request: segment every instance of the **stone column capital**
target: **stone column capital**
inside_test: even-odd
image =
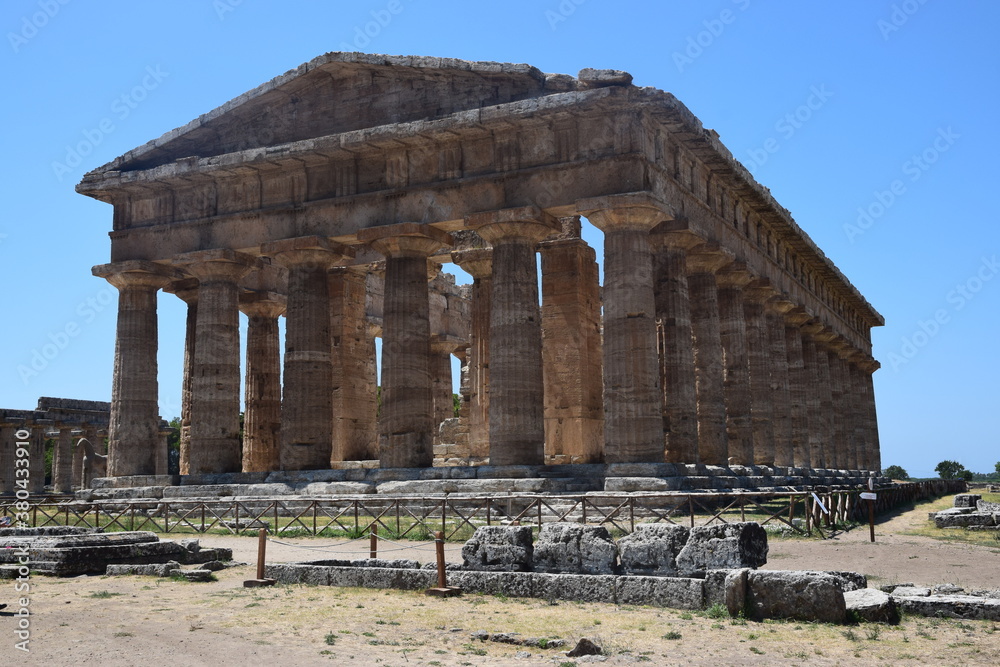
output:
[[[687,273],[690,275],[707,273],[715,274],[733,262],[733,257],[724,251],[715,243],[705,243],[689,251],[687,258]]]
[[[479,213],[468,216],[465,220],[466,226],[473,228],[483,239],[492,244],[505,241],[523,239],[536,243],[559,232],[562,228],[558,220],[549,215],[536,206],[526,206]]]
[[[719,270],[716,275],[717,286],[721,289],[742,289],[752,285],[755,281],[754,276],[748,271],[745,263],[737,260]]]
[[[189,305],[197,304],[198,298],[198,280],[194,278],[187,278],[171,282],[170,285],[164,288],[164,292],[172,293]]]
[[[370,246],[385,257],[429,257],[441,249],[453,245],[453,237],[448,233],[426,224],[408,222],[362,229],[357,234],[357,238]]]
[[[814,318],[802,326],[802,330],[816,343],[826,345],[838,335],[817,318]]]
[[[182,267],[188,273],[197,278],[200,284],[215,282],[235,282],[252,270],[260,267],[260,260],[252,256],[242,253],[227,249],[212,249],[185,253],[177,256],[172,260],[174,264]]]
[[[249,317],[262,317],[275,319],[284,313],[287,303],[287,296],[272,292],[247,292],[240,295],[239,300],[239,310]]]
[[[492,270],[492,249],[488,248],[471,248],[471,249],[452,251],[452,260],[464,270],[477,279],[487,278],[491,276]]]
[[[127,287],[146,287],[160,289],[169,285],[172,280],[180,277],[178,272],[170,267],[143,260],[129,260],[125,261],[94,266],[91,271],[93,275],[104,278],[114,286],[120,290]]]
[[[582,199],[576,202],[577,211],[605,233],[612,231],[624,229],[650,231],[661,222],[675,218],[670,207],[666,203],[645,192],[639,192]]]
[[[321,236],[307,236],[284,239],[266,243],[261,245],[261,253],[287,269],[308,267],[329,268],[334,264],[344,258],[352,258],[356,255],[354,249]]]
[[[785,319],[787,324],[794,327],[800,327],[807,322],[813,319],[813,315],[807,311],[803,306],[795,306],[785,314]]]
[[[447,334],[432,334],[430,338],[430,344],[433,352],[441,354],[454,354],[457,349],[468,346],[468,341],[462,339],[458,337]]]
[[[763,305],[770,299],[775,296],[775,291],[771,282],[764,278],[758,278],[749,283],[744,292],[746,300],[755,304]]]
[[[766,307],[781,317],[784,318],[797,307],[795,303],[787,299],[784,294],[778,294],[769,299],[765,304]]]

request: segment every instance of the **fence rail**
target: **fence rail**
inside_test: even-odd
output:
[[[342,497],[192,501],[179,500],[105,501],[97,503],[61,502],[54,498],[31,504],[27,511],[33,527],[64,525],[115,530],[149,530],[162,533],[203,532],[218,530],[234,534],[268,525],[273,534],[303,533],[313,535],[342,532],[356,537],[375,530],[399,538],[423,539],[439,530],[452,540],[469,536],[478,526],[516,523],[538,527],[547,522],[566,521],[600,525],[624,535],[633,531],[637,523],[662,522],[692,526],[720,524],[748,520],[794,533],[809,535],[867,519],[867,505],[857,497],[861,490],[815,492],[658,493],[654,494],[557,496],[541,495],[414,497]],[[900,484],[879,489],[875,512],[883,513],[905,503],[962,491],[965,483],[940,481]],[[14,503],[0,504],[0,516],[15,516]]]

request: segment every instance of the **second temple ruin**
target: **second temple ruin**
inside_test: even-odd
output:
[[[693,114],[668,92],[635,86],[626,71],[584,69],[577,77],[544,73],[528,65],[331,52],[321,56],[85,175],[78,192],[114,205],[110,262],[93,269],[120,290],[107,475],[124,478],[156,475],[159,442],[156,293],[169,291],[188,304],[181,437],[181,475],[337,469],[377,460],[380,468],[428,468],[447,459],[509,468],[566,464],[692,464],[842,471],[856,480],[880,469],[870,330],[884,320],[776,201]],[[594,251],[580,235],[585,223],[604,232],[603,286]],[[463,364],[461,416],[453,422],[451,356]],[[472,286],[458,286],[440,265],[454,262],[474,277]],[[239,312],[249,319],[246,349],[240,350]],[[245,426],[240,438],[241,372],[245,378]],[[381,379],[376,378],[375,338],[381,337]],[[285,317],[285,353],[279,351],[278,318]]]

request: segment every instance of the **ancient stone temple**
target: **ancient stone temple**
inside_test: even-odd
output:
[[[154,475],[157,440],[157,291],[171,292],[188,304],[186,350],[184,372],[182,474],[333,469],[351,461],[377,459],[382,469],[431,467],[442,421],[451,415],[451,355],[465,363],[460,429],[470,456],[487,457],[491,466],[536,466],[555,463],[732,465],[873,471],[880,468],[869,330],[884,320],[773,198],[694,115],[668,92],[634,86],[627,72],[585,69],[577,77],[543,73],[529,65],[331,52],[297,68],[87,174],[77,190],[114,206],[110,262],[93,269],[120,290],[108,468],[109,476]],[[580,237],[583,223],[604,232],[604,285],[599,284],[595,251]],[[437,273],[442,263],[456,263],[475,278],[461,289]],[[240,373],[246,377],[244,436],[239,431]],[[249,316],[246,350],[240,351],[239,312]],[[375,337],[382,337],[381,381],[375,380]],[[285,316],[285,353],[279,351],[278,319]]]

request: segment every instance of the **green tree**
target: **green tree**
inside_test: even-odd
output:
[[[946,460],[939,463],[935,468],[941,479],[947,479],[947,480],[960,478],[965,479],[968,472],[963,465],[955,461]]]
[[[910,477],[905,469],[897,465],[891,465],[884,469],[883,474],[884,476],[894,480],[908,480]]]
[[[995,465],[995,470],[997,475],[1000,476],[1000,461],[998,461]]]

